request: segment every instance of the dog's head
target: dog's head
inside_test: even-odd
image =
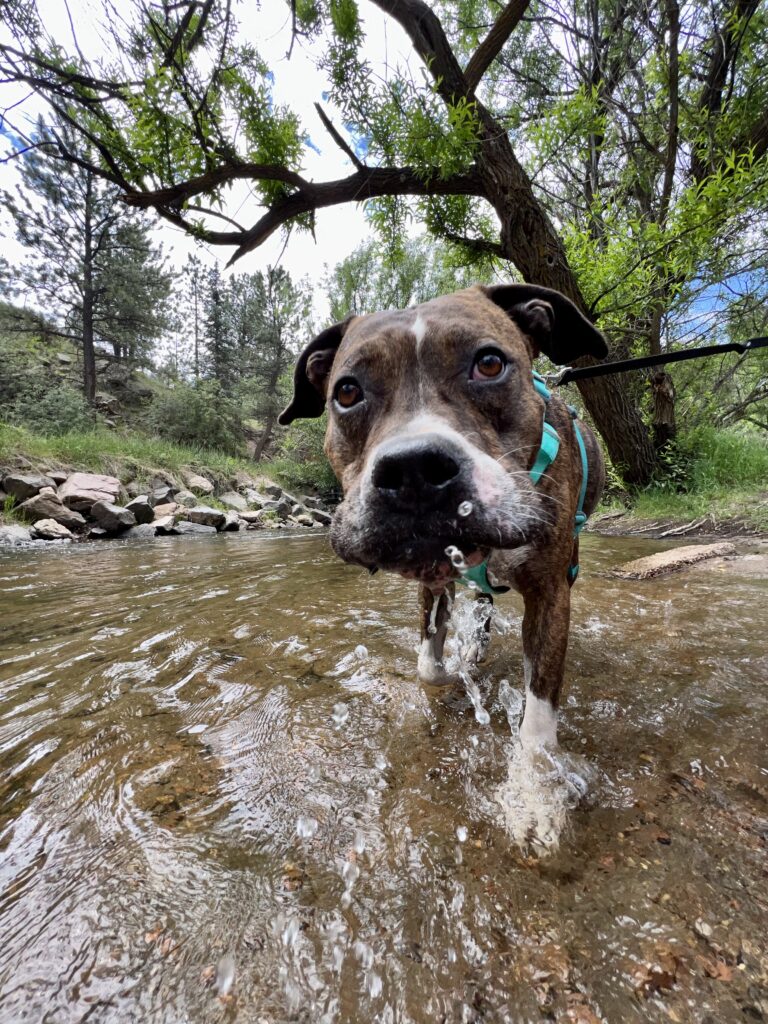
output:
[[[293,399],[279,419],[284,425],[302,417],[316,417],[329,408],[325,450],[345,493],[330,532],[334,549],[346,561],[394,570],[437,587],[454,573],[444,551],[452,545],[477,562],[492,548],[511,548],[533,540],[548,521],[549,511],[527,475],[541,443],[544,403],[532,384],[532,359],[542,351],[557,363],[570,362],[582,355],[605,356],[604,338],[562,294],[536,286],[475,287],[404,310],[350,318],[325,330],[306,347],[296,366]]]

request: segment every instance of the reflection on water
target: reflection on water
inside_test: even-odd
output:
[[[629,584],[598,571],[661,546],[650,542],[588,537],[577,588],[561,732],[564,754],[553,767],[568,819],[558,852],[543,860],[515,842],[542,807],[522,779],[512,735],[520,709],[519,608],[514,598],[500,600],[496,634],[472,699],[434,700],[415,683],[416,597],[411,585],[394,578],[369,577],[334,560],[324,539],[249,535],[0,553],[0,1020],[5,1021],[457,1021],[730,1021],[768,1017],[765,857],[768,822],[765,580],[705,567],[671,579]]]

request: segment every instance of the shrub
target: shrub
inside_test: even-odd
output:
[[[243,426],[238,405],[224,394],[219,383],[215,381],[198,381],[193,384],[177,383],[173,389],[158,395],[152,407],[151,426],[157,434],[177,443],[195,448],[215,449],[235,455],[240,454],[243,448]]]
[[[265,470],[275,476],[291,490],[315,490],[324,497],[331,498],[338,495],[339,485],[325,455],[323,447],[326,424],[326,414],[320,418],[295,422],[280,438],[275,458],[264,466]]]

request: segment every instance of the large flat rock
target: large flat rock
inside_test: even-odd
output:
[[[76,472],[70,475],[58,490],[58,495],[62,502],[70,508],[80,512],[89,512],[95,503],[100,501],[114,503],[120,491],[120,483],[118,479],[111,476]]]
[[[671,573],[705,560],[736,554],[736,547],[731,543],[724,542],[714,544],[685,546],[672,549],[628,562],[612,570],[612,575],[622,579],[638,580],[647,579]]]

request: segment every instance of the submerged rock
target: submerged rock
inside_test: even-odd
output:
[[[156,525],[153,521],[149,523],[140,523],[133,527],[128,528],[123,535],[131,538],[140,539],[148,539],[156,536]]]

